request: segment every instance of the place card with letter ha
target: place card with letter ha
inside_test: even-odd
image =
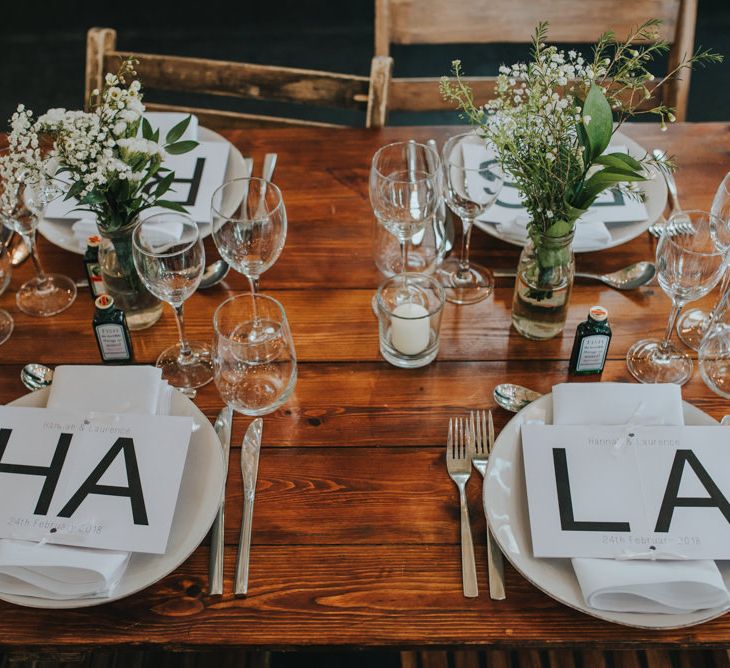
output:
[[[0,407],[0,537],[104,549],[161,554],[165,552],[181,482],[192,428],[192,418],[153,415],[88,413],[36,408]]]
[[[636,559],[730,559],[730,467],[727,462],[730,449],[730,429],[710,426],[673,427],[645,426],[561,426],[526,424],[522,426],[523,459],[534,557],[594,557]]]

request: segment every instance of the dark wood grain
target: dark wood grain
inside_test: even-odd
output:
[[[603,380],[631,382],[624,360],[627,347],[641,336],[661,334],[670,304],[657,285],[622,294],[596,284],[576,283],[565,334],[543,344],[526,341],[510,330],[511,283],[500,279],[494,296],[478,306],[445,309],[440,355],[434,364],[419,370],[397,370],[379,357],[376,321],[370,309],[370,297],[380,278],[370,257],[372,216],[367,191],[368,160],[379,145],[399,139],[443,139],[453,128],[390,128],[379,131],[304,129],[233,131],[227,135],[260,165],[265,151],[278,151],[277,183],[283,188],[290,224],[286,248],[276,265],[263,276],[262,288],[282,301],[290,318],[300,364],[296,392],[288,403],[266,418],[254,523],[251,592],[247,599],[234,599],[230,593],[242,491],[238,466],[239,444],[250,419],[236,416],[227,494],[225,597],[207,598],[207,548],[205,544],[174,573],[143,592],[122,601],[87,610],[46,612],[0,604],[0,647],[28,651],[131,647],[188,649],[342,647],[547,647],[551,648],[730,647],[730,619],[724,618],[683,631],[655,632],[625,629],[575,612],[544,596],[507,566],[507,601],[497,603],[488,599],[479,478],[469,481],[469,499],[482,597],[469,601],[461,595],[456,494],[443,466],[443,445],[448,418],[473,408],[493,408],[497,431],[512,416],[495,406],[490,395],[497,382],[517,382],[547,393],[555,383],[568,381],[567,366],[574,328],[595,302],[608,307],[614,335]],[[25,362],[99,363],[91,329],[92,301],[83,289],[69,312],[44,320],[23,316],[14,305],[14,290],[33,273],[28,263],[16,270],[9,290],[0,299],[16,320],[16,332],[0,349],[0,400],[4,403],[25,393],[17,375]],[[647,148],[660,147],[678,155],[680,194],[687,207],[708,207],[717,184],[730,166],[730,125],[679,125],[666,134],[650,125],[626,129]],[[186,307],[190,338],[211,340],[213,310],[228,295],[247,288],[246,280],[232,272],[222,286],[192,296]],[[654,256],[655,242],[646,235],[608,252],[577,255],[579,269],[606,271]],[[137,362],[150,363],[177,335],[168,309],[152,329],[132,334]],[[474,258],[496,268],[514,268],[519,250],[478,232],[474,237]],[[683,391],[685,398],[717,419],[730,411],[730,404],[708,391],[697,373]],[[82,277],[82,260],[41,240],[41,254],[47,269]],[[214,384],[201,389],[195,402],[212,421],[222,406]],[[217,256],[208,240],[209,260]]]

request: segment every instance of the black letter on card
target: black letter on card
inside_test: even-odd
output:
[[[72,434],[64,433],[60,435],[50,466],[46,467],[40,466],[13,464],[3,464],[2,461],[12,430],[3,427],[0,431],[0,473],[6,473],[26,475],[33,475],[45,477],[45,481],[38,499],[34,514],[39,515],[45,515],[48,511],[70,445]]]
[[[70,518],[89,494],[129,497],[133,516],[134,524],[141,525],[148,525],[148,521],[133,439],[120,437],[116,441],[82,485],[58,514],[59,517]],[[128,487],[97,484],[120,452],[124,453]]]
[[[692,450],[677,450],[675,455],[666,489],[655,528],[655,532],[669,532],[674,510],[677,507],[718,507],[729,524],[730,522],[730,505]],[[689,464],[699,480],[710,495],[709,497],[678,497],[685,462]]]
[[[566,450],[562,448],[553,448],[553,455],[561,528],[564,531],[624,532],[631,532],[630,523],[624,522],[575,521],[574,516],[567,463]]]

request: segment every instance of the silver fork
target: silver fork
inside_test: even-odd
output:
[[[448,474],[459,490],[460,508],[461,540],[461,553],[463,592],[465,597],[478,597],[478,591],[473,543],[466,499],[465,488],[471,474],[471,458],[473,447],[473,442],[468,427],[465,428],[465,420],[461,418],[452,418],[449,422],[446,456]]]
[[[671,222],[667,222],[662,216],[659,220],[649,226],[648,231],[654,238],[660,238],[666,229],[666,233],[670,236],[685,235],[693,235],[696,231],[690,222],[676,219]]]
[[[473,436],[474,450],[472,457],[472,464],[485,479],[488,460],[494,441],[494,428],[491,409],[488,414],[488,427],[487,422],[486,411],[482,410],[476,412],[470,411],[470,431]],[[488,526],[486,530],[489,589],[490,597],[495,600],[504,600],[506,596],[504,582],[504,571],[502,554],[495,543]]]

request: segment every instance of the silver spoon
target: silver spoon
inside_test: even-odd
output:
[[[512,412],[517,412],[541,396],[541,394],[532,390],[516,384],[504,383],[496,386],[493,392],[493,396],[497,404],[506,410]]]
[[[635,289],[649,282],[654,276],[656,272],[656,268],[654,264],[650,262],[643,261],[628,266],[613,272],[605,274],[596,274],[585,272],[576,272],[574,277],[598,281],[618,290],[630,290]],[[516,277],[516,271],[493,271],[495,277]]]
[[[207,289],[217,284],[222,281],[230,270],[230,266],[222,258],[206,266],[198,289]],[[277,153],[268,153],[265,155],[262,176],[267,182],[272,180],[278,157]],[[253,172],[253,160],[250,158],[244,158],[246,176],[251,176]]]
[[[24,366],[20,373],[20,379],[24,386],[33,391],[41,389],[50,385],[53,378],[53,371],[51,368],[39,363],[29,363]]]
[[[53,378],[53,369],[40,363],[29,363],[24,366],[20,373],[20,379],[24,386],[33,391],[38,390],[51,385]],[[197,389],[190,389],[176,388],[188,398],[193,399],[197,396]]]

